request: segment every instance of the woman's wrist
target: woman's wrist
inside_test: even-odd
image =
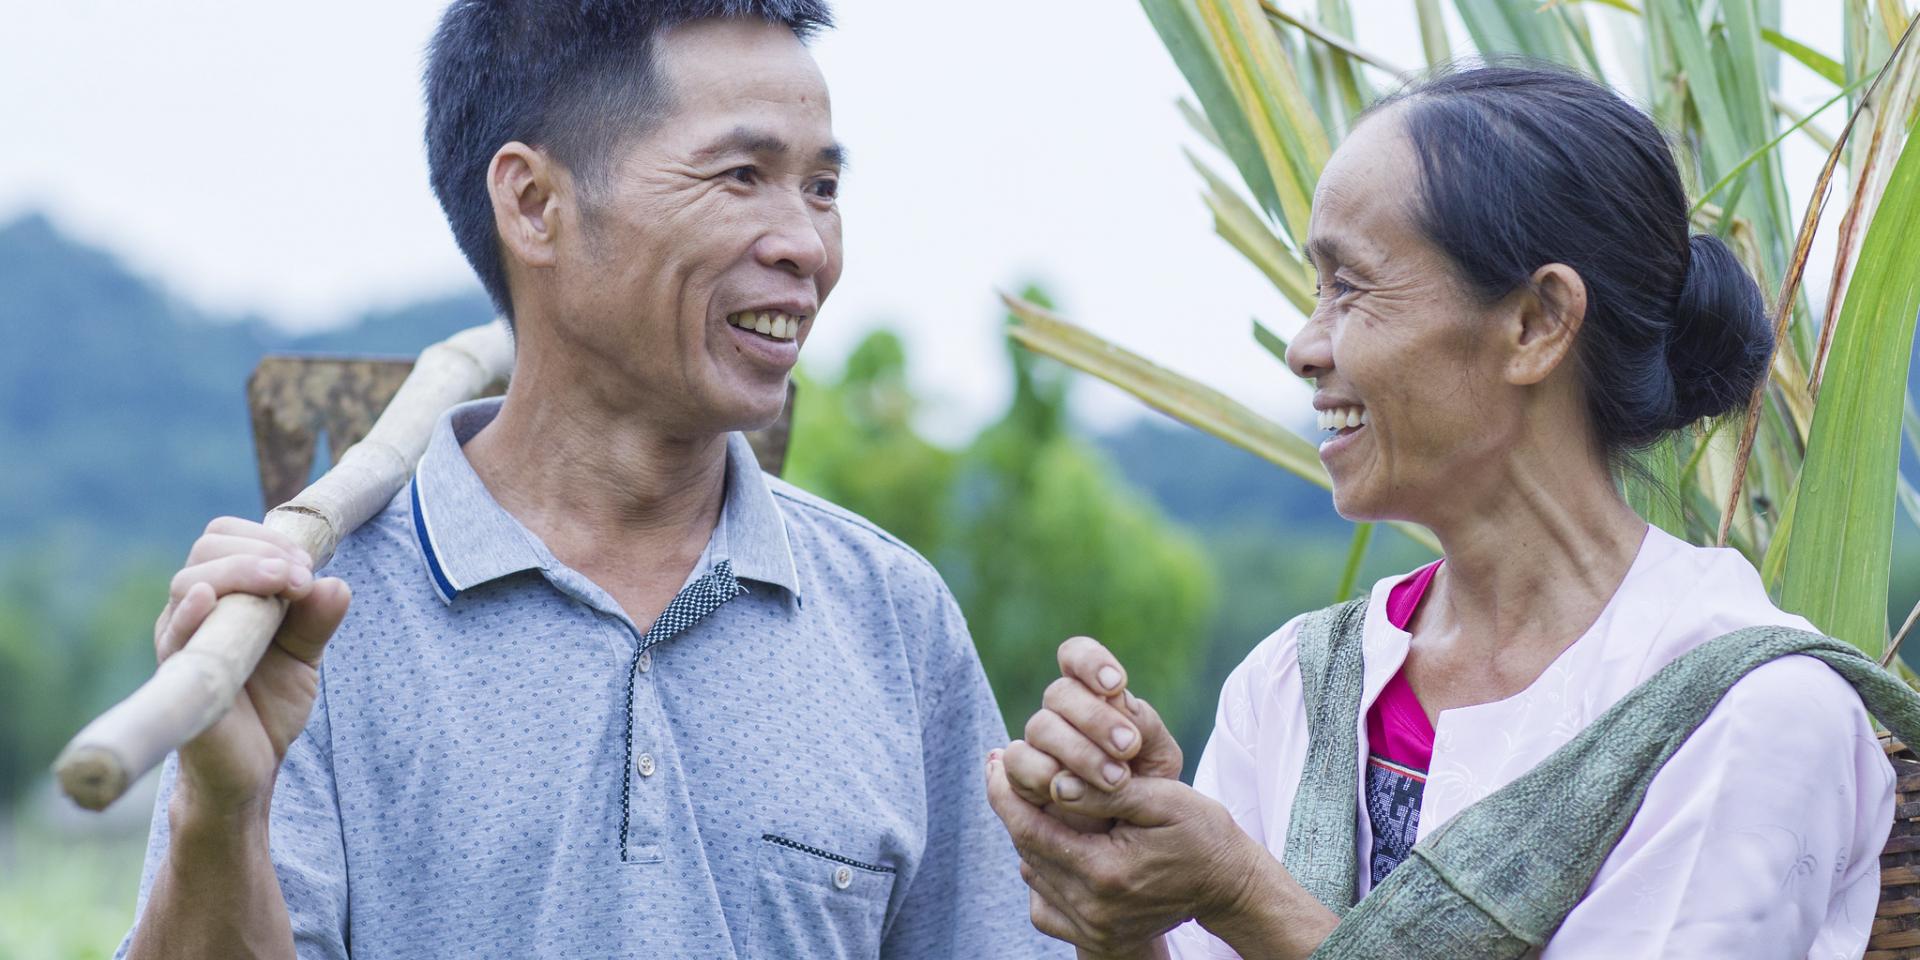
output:
[[[1289,875],[1282,864],[1249,836],[1236,856],[1228,859],[1239,866],[1224,872],[1231,885],[1223,888],[1213,907],[1195,917],[1201,926],[1245,956],[1307,958],[1338,924],[1338,918]]]

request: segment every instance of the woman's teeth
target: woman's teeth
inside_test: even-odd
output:
[[[1318,411],[1319,429],[1333,431],[1367,425],[1369,420],[1365,407],[1348,407]]]
[[[776,311],[743,311],[728,315],[727,322],[734,326],[782,340],[790,340],[796,338],[805,317],[797,317]]]

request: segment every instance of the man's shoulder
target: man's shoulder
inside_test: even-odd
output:
[[[795,551],[829,555],[866,567],[868,572],[884,577],[893,591],[930,591],[944,598],[949,591],[931,562],[909,545],[863,516],[769,474],[765,481],[783,513]]]
[[[371,596],[377,584],[423,577],[422,558],[415,533],[409,487],[403,487],[379,512],[341,539],[332,556],[319,572],[323,575],[342,577],[353,587],[356,603]]]

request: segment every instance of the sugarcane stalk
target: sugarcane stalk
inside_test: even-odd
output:
[[[135,692],[84,727],[57,757],[54,769],[62,790],[81,807],[102,810],[171,752],[212,726],[230,708],[279,628],[288,608],[285,598],[232,594],[222,597],[193,636]],[[314,558],[316,568],[325,565],[342,539],[383,509],[411,476],[441,415],[453,405],[479,396],[509,375],[513,361],[512,345],[504,325],[497,322],[465,330],[422,351],[416,365],[363,440],[348,449],[327,473],[287,503],[267,512],[264,525],[291,538]]]

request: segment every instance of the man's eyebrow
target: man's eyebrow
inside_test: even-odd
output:
[[[774,134],[742,126],[734,129],[695,151],[692,158],[697,162],[709,161],[723,156],[741,154],[777,158],[787,156],[792,150],[786,141]],[[822,164],[837,167],[846,165],[847,149],[837,141],[819,150],[817,160]]]
[[[709,160],[731,154],[749,154],[763,156],[783,156],[790,151],[788,144],[776,135],[742,126],[734,129],[695,151],[693,156],[696,161]]]

